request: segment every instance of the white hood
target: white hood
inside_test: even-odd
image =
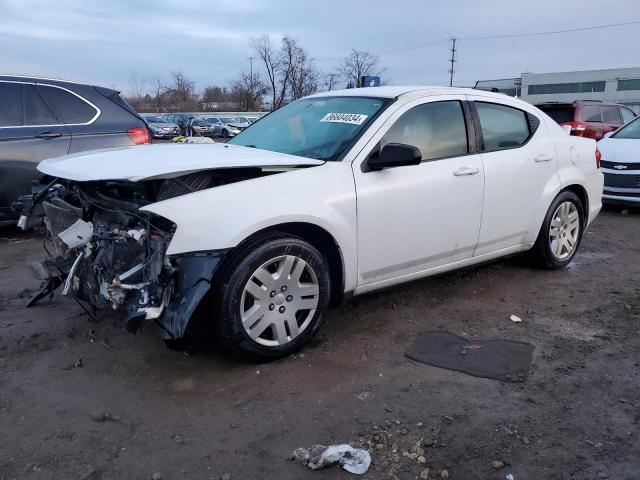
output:
[[[218,143],[219,144],[181,144],[147,145],[100,150],[57,157],[42,161],[37,167],[40,172],[55,177],[78,181],[117,180],[126,180],[135,181],[157,177],[169,178],[201,170],[246,167],[281,168],[320,165],[323,161],[252,148]]]
[[[613,137],[600,140],[597,145],[602,155],[602,160],[612,162],[620,162],[629,163],[640,162],[640,139],[631,139],[617,138]]]

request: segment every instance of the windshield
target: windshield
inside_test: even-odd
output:
[[[228,117],[223,117],[225,118],[221,118],[221,121],[225,123],[231,123],[235,121],[236,119]]]
[[[151,115],[147,115],[143,117],[145,118],[145,120],[150,123],[167,123],[167,121],[163,118],[159,116]]]
[[[360,97],[318,97],[295,101],[271,113],[232,139],[229,143],[321,160],[337,160],[354,139],[362,132],[389,101],[388,99]]]
[[[619,129],[617,132],[612,135],[613,138],[632,139],[640,139],[640,117],[638,117]]]

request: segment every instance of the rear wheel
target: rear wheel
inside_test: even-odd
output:
[[[217,315],[221,336],[226,346],[256,360],[271,360],[288,355],[298,350],[312,338],[323,322],[328,309],[330,294],[330,277],[326,258],[313,246],[301,239],[282,233],[270,233],[258,237],[238,248],[232,255],[224,269],[218,290]]]
[[[560,193],[552,203],[545,217],[540,232],[532,250],[532,254],[536,262],[545,268],[554,269],[562,268],[570,263],[578,250],[582,237],[584,226],[584,208],[578,196],[568,190]]]

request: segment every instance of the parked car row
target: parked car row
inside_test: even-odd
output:
[[[152,136],[159,139],[170,138],[180,135],[191,135],[213,137],[231,138],[238,134],[257,120],[257,117],[230,117],[208,116],[204,117],[201,115],[190,113],[168,113],[166,114],[144,114],[143,116],[147,122]]]

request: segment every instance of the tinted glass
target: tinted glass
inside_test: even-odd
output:
[[[640,90],[640,79],[625,79],[623,80],[618,80],[617,86],[617,90],[619,91]]]
[[[23,120],[22,95],[23,85],[14,83],[0,82],[0,127],[15,126],[23,126]]]
[[[605,90],[605,81],[598,81],[594,82],[561,83],[553,84],[546,84],[528,85],[528,92],[530,95],[543,94],[575,93],[602,92]]]
[[[150,123],[166,123],[166,120],[163,118],[159,116],[150,115],[146,115],[145,117],[144,115],[145,120]]]
[[[601,109],[602,114],[603,122],[621,124],[622,120],[619,112],[617,107],[611,106],[602,106]]]
[[[229,143],[238,145],[251,146],[262,149],[322,160],[337,160],[354,139],[366,128],[377,113],[389,102],[385,99],[360,97],[320,97],[297,100],[273,112],[232,139]]]
[[[561,123],[566,123],[574,121],[574,108],[571,106],[562,107],[548,106],[539,105],[538,107],[555,121],[560,124]]]
[[[420,149],[422,156],[422,160],[431,160],[446,157],[463,155],[468,152],[468,147],[465,121],[461,104],[457,101],[446,101],[429,103],[415,107],[405,113],[398,119],[381,140],[381,147],[388,143],[400,143],[414,146]]]
[[[35,126],[56,125],[59,123],[40,95],[35,85],[24,85],[24,103],[25,125]]]
[[[619,107],[623,123],[626,123],[630,121],[635,118],[635,117],[634,113],[630,110],[626,108],[622,107]]]
[[[42,96],[55,113],[56,117],[60,119],[63,124],[79,124],[88,123],[97,113],[94,108],[76,96],[66,91],[59,88],[43,86],[39,86],[38,88]]]
[[[640,139],[640,118],[636,118],[635,120],[629,123],[618,130],[612,135],[613,138],[632,139]]]
[[[582,121],[589,122],[602,122],[601,116],[600,107],[596,105],[584,105],[582,108]]]
[[[475,102],[481,126],[484,142],[484,147],[485,151],[492,151],[516,147],[521,145],[526,142],[530,135],[529,124],[527,120],[526,113],[518,109],[502,105],[482,102]]]

